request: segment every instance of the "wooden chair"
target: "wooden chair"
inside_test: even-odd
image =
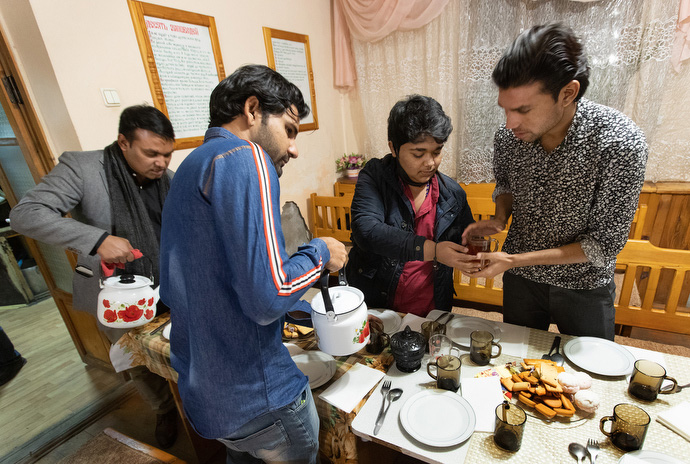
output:
[[[352,197],[348,196],[340,196],[336,197],[326,196],[319,196],[315,193],[310,195],[311,203],[310,229],[314,237],[320,237],[329,236],[346,243],[350,243],[351,225],[350,223],[351,219],[350,208]]]
[[[458,270],[454,270],[454,281],[455,299],[498,306],[503,306],[502,275],[488,279],[482,278],[478,279],[466,277]],[[460,184],[466,190],[468,202],[475,221],[490,219],[495,213],[495,204],[491,198],[494,184]],[[499,251],[501,250],[507,234],[509,224],[503,232],[493,235],[499,242]]]
[[[625,275],[620,291],[619,301],[616,305],[616,323],[621,326],[620,335],[629,335],[631,326],[684,334],[690,334],[690,309],[687,304],[690,288],[690,251],[655,247],[649,241],[635,240],[628,240],[627,244],[618,256],[617,267],[624,269]],[[660,278],[663,273],[670,274],[672,283],[667,292],[660,292],[659,285]],[[635,288],[639,289],[641,305],[631,304],[631,295]]]

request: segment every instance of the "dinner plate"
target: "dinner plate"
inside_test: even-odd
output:
[[[294,344],[290,343],[286,343],[284,342],[283,344],[287,349],[291,357],[296,355],[299,354],[304,353],[305,350],[298,346]]]
[[[449,391],[437,389],[429,389],[417,393],[406,401],[400,412],[400,421],[403,427],[413,438],[426,445],[437,447],[446,447],[456,445],[468,439],[474,431],[476,423],[475,413],[468,401],[456,393]]]
[[[466,348],[470,348],[470,336],[473,331],[478,330],[484,330],[493,334],[494,341],[498,342],[501,339],[502,331],[499,326],[490,321],[483,319],[468,317],[461,317],[455,316],[450,322],[446,324],[446,335],[459,345]]]
[[[611,341],[605,339],[593,337],[577,337],[567,342],[564,347],[563,354],[575,365],[589,372],[604,376],[623,376],[631,374],[635,361],[635,357],[626,348]]]
[[[654,451],[640,450],[639,451],[629,452],[624,455],[619,459],[618,463],[621,464],[647,463],[654,464],[682,464],[682,461],[662,453]]]
[[[164,328],[163,329],[161,334],[164,339],[170,340],[170,335],[172,323],[168,323],[166,327]]]
[[[331,356],[321,351],[307,351],[302,353],[292,356],[293,360],[302,373],[308,377],[310,388],[313,389],[320,387],[331,379],[337,370],[335,359]]]
[[[384,333],[391,335],[397,332],[401,324],[402,319],[395,311],[386,309],[369,309],[368,314],[378,317],[383,322],[384,326]]]

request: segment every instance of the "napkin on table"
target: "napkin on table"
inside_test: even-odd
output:
[[[399,330],[404,332],[405,326],[409,326],[412,331],[421,332],[421,325],[425,322],[429,320],[411,313],[407,313],[403,318]]]
[[[354,365],[337,380],[319,395],[319,397],[347,413],[351,412],[367,394],[383,377],[385,373],[358,363]]]
[[[667,427],[680,435],[687,440],[690,441],[690,402],[685,401],[658,414],[657,421],[661,423]]]
[[[495,425],[495,410],[497,405],[504,401],[500,381],[498,376],[474,378],[463,378],[461,381],[461,387],[462,397],[468,401],[474,410],[476,418],[476,422],[475,431],[484,432],[493,432]]]

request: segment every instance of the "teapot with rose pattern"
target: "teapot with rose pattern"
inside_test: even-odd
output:
[[[101,290],[98,296],[98,307],[97,316],[100,323],[107,327],[129,329],[143,325],[151,321],[156,316],[156,304],[159,300],[159,287],[152,288],[152,281],[148,278],[142,276],[130,274],[123,274],[116,276],[110,277],[101,283]]]

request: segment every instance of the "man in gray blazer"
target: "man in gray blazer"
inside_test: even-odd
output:
[[[154,284],[159,284],[159,253],[161,214],[164,200],[169,189],[172,172],[167,169],[174,149],[174,133],[172,125],[165,115],[154,107],[142,105],[125,108],[120,117],[118,139],[103,150],[81,152],[64,152],[54,169],[13,208],[10,214],[11,226],[15,231],[42,242],[63,247],[78,254],[78,261],[73,278],[73,308],[96,315],[99,280],[102,276],[101,260],[106,263],[123,263],[127,273],[154,276]],[[174,401],[166,381],[143,366],[139,366],[128,371],[139,392],[157,414],[156,438],[162,449],[173,445],[177,435],[177,415]],[[112,343],[116,342],[127,330],[100,327]],[[139,249],[146,258],[135,260],[132,249]],[[72,217],[63,217],[70,212]]]

